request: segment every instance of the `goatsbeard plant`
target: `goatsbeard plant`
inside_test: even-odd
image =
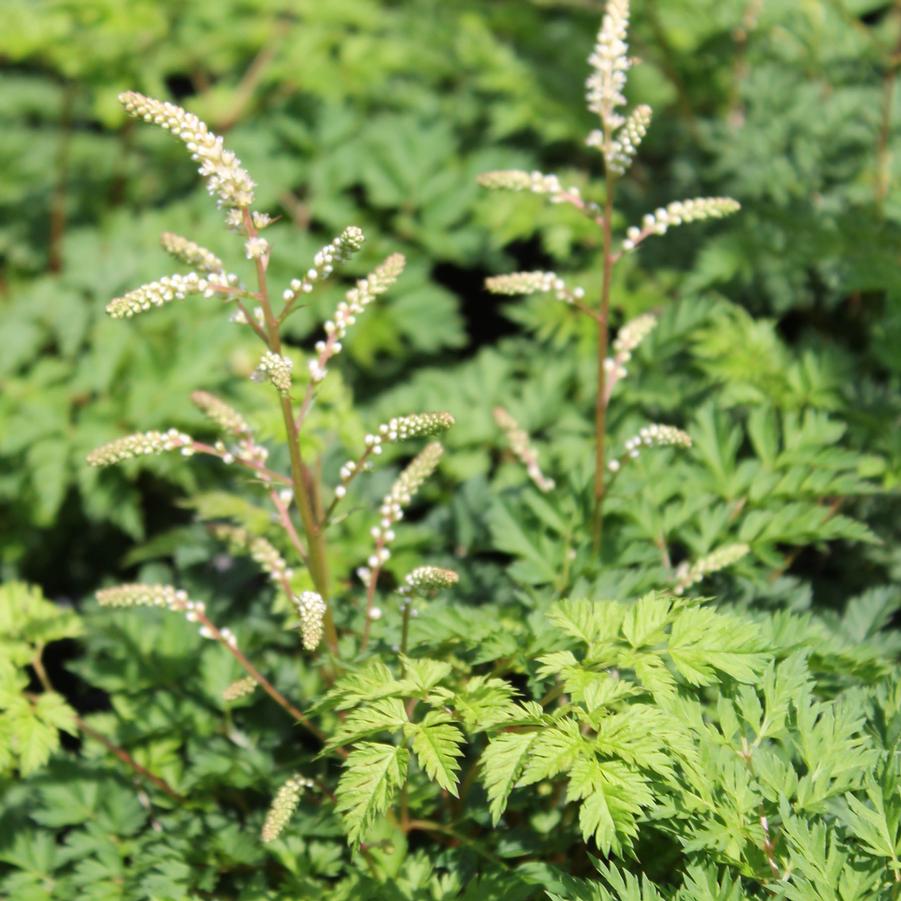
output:
[[[871,826],[877,811],[897,833],[895,749],[877,725],[896,718],[901,698],[882,653],[844,644],[814,617],[738,615],[687,596],[692,587],[749,554],[745,542],[725,543],[673,567],[664,541],[665,580],[638,600],[568,597],[576,539],[563,555],[541,554],[511,516],[512,552],[541,565],[545,575],[516,585],[519,560],[510,568],[514,591],[501,584],[494,559],[483,605],[452,606],[428,600],[459,583],[457,572],[440,566],[418,565],[383,590],[396,529],[420,487],[438,467],[443,446],[431,439],[396,477],[372,517],[372,547],[349,554],[330,539],[351,515],[350,495],[390,444],[435,438],[455,423],[445,411],[395,416],[373,430],[331,481],[305,451],[329,371],[356,319],[401,276],[405,260],[396,253],[348,290],[302,368],[283,336],[287,318],[364,244],[361,230],[350,226],[317,254],[306,272],[276,292],[269,284],[269,215],[253,209],[254,183],[235,155],[197,117],[174,105],[127,92],[121,99],[129,113],[166,129],[186,144],[254,269],[253,285],[244,285],[211,250],[167,232],[162,246],[193,269],[138,288],[108,303],[108,313],[118,320],[194,295],[220,301],[260,346],[254,376],[276,403],[289,466],[282,472],[246,415],[204,389],[192,399],[221,434],[210,444],[174,428],[123,437],[95,449],[87,461],[98,468],[147,454],[208,455],[244,472],[270,510],[293,560],[246,522],[215,521],[214,537],[253,558],[294,615],[309,704],[289,699],[280,676],[251,660],[241,640],[241,624],[222,625],[207,604],[176,585],[137,583],[101,589],[96,596],[105,607],[152,606],[177,612],[235,659],[246,675],[220,688],[227,704],[239,705],[260,688],[306,732],[289,734],[296,765],[284,768],[267,815],[242,807],[237,817],[258,822],[262,842],[300,885],[297,860],[314,860],[289,827],[317,840],[344,834],[355,853],[320,848],[314,894],[333,889],[336,897],[607,898],[664,898],[650,882],[619,869],[609,858],[633,858],[657,872],[673,899],[739,898],[742,885],[754,894],[815,899],[827,872],[865,889],[899,879],[898,854]],[[590,62],[588,104],[601,126],[587,138],[605,163],[603,203],[597,205],[552,175],[507,170],[482,176],[485,187],[537,193],[577,209],[598,227],[602,285],[596,302],[552,272],[532,271],[490,278],[487,287],[500,294],[550,293],[590,320],[596,352],[591,508],[577,537],[596,563],[611,542],[604,530],[604,504],[620,471],[648,448],[690,449],[690,434],[669,424],[648,423],[613,454],[608,445],[607,407],[633,353],[658,324],[648,313],[625,323],[611,340],[613,273],[620,260],[672,226],[735,212],[736,201],[714,197],[677,202],[649,214],[617,243],[614,234],[615,193],[651,121],[645,105],[625,114],[628,2],[610,0]],[[529,436],[504,406],[493,413],[530,480],[523,493],[530,511],[570,530],[550,501],[567,480],[546,474]],[[122,752],[119,759],[178,804],[182,791]],[[817,837],[838,820],[855,851],[840,859]],[[590,871],[589,842],[609,860],[598,864],[603,882],[573,879]],[[881,620],[868,600],[856,615],[878,630]],[[493,500],[479,496],[479,514]]]
[[[563,185],[557,176],[517,170],[487,172],[479,180],[487,188],[531,192],[547,196],[553,203],[568,204],[587,216],[600,229],[602,274],[600,295],[595,303],[586,298],[583,288],[569,286],[556,273],[539,270],[489,278],[485,286],[492,292],[507,295],[546,293],[569,305],[595,322],[597,355],[596,396],[594,418],[594,458],[592,540],[595,552],[599,551],[602,535],[604,501],[608,479],[618,471],[623,461],[611,454],[607,445],[607,408],[616,383],[625,375],[630,356],[656,324],[655,318],[647,314],[622,326],[610,352],[611,292],[614,268],[623,255],[634,252],[645,240],[684,223],[730,215],[740,209],[737,201],[723,197],[705,197],[675,202],[644,216],[640,226],[632,226],[618,244],[614,232],[616,186],[628,170],[651,123],[652,109],[643,103],[627,113],[624,93],[628,71],[634,63],[628,54],[627,33],[629,14],[628,0],[614,0],[609,5],[590,60],[591,72],[587,82],[587,106],[598,117],[600,126],[588,135],[587,144],[600,152],[604,165],[604,198],[602,206],[585,199],[578,187]],[[688,437],[669,427],[651,426],[635,439],[634,446],[626,447],[627,455],[636,456],[641,446],[690,444]]]
[[[105,467],[139,456],[176,452],[186,457],[205,454],[250,472],[260,494],[266,496],[296,558],[290,565],[270,541],[229,523],[214,524],[212,533],[232,548],[250,554],[296,612],[303,651],[317,656],[327,683],[342,668],[335,611],[339,596],[330,568],[328,537],[335,515],[355,479],[371,468],[388,444],[436,437],[454,425],[453,417],[443,412],[395,416],[368,434],[358,456],[344,463],[333,486],[303,458],[301,439],[322,385],[348,331],[371,303],[390,288],[404,270],[404,256],[393,254],[347,292],[316,345],[299,379],[282,337],[284,323],[298,305],[364,244],[363,231],[351,225],[318,252],[306,272],[274,295],[267,274],[271,248],[263,233],[273,219],[253,208],[255,184],[235,154],[196,116],[175,105],[128,91],[119,97],[128,114],[164,128],[185,144],[224,215],[227,227],[242,236],[244,253],[254,266],[255,285],[246,287],[215,254],[187,238],[167,232],[162,235],[163,248],[194,271],[166,276],[113,299],[105,308],[113,319],[126,319],[193,295],[217,299],[232,308],[232,321],[255,335],[263,347],[252,380],[268,384],[277,396],[289,462],[287,473],[270,467],[269,452],[245,417],[222,399],[201,389],[191,396],[194,403],[219,431],[222,437],[211,445],[175,429],[139,433],[116,439],[93,450],[86,459],[92,467]],[[97,591],[101,607],[153,606],[181,613],[198,626],[201,636],[221,643],[248,675],[223,689],[226,700],[235,701],[260,688],[321,743],[327,734],[277,688],[245,655],[232,628],[213,623],[204,602],[171,585],[131,583]],[[402,470],[378,508],[371,532],[375,544],[357,573],[363,584],[363,616],[357,640],[357,652],[366,651],[373,623],[383,615],[376,603],[379,582],[397,526],[422,483],[436,470],[443,452],[441,443],[431,440]],[[409,572],[397,591],[401,654],[406,648],[413,599],[456,584],[456,572],[424,565]],[[276,839],[303,789],[314,783],[298,774],[284,784],[263,827],[263,841]],[[352,836],[361,826],[352,817],[360,802],[352,790],[337,790],[338,809],[350,815]],[[291,581],[298,563],[306,569],[314,590],[295,591]],[[367,824],[386,806],[373,800],[364,810]],[[330,747],[339,757],[349,757],[339,741]]]

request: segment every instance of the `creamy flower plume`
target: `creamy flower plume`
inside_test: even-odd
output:
[[[268,257],[270,249],[269,243],[266,239],[259,236],[254,236],[245,241],[245,255],[248,260],[264,260]]]
[[[505,432],[513,453],[525,467],[529,477],[539,490],[546,493],[555,487],[554,480],[545,476],[540,467],[537,452],[531,444],[528,434],[510,414],[504,407],[496,407],[493,412],[495,420],[501,429]]]
[[[211,393],[204,391],[194,391],[191,396],[192,402],[214,423],[224,432],[232,434],[240,438],[246,438],[250,436],[252,429],[244,417],[225,402]]]
[[[599,130],[593,130],[589,135],[586,142],[589,146],[595,147],[605,154],[605,162],[612,172],[618,175],[624,174],[630,166],[649,127],[652,115],[652,109],[646,105],[640,105],[629,115],[612,140],[608,151],[605,145],[604,133]]]
[[[256,381],[268,381],[283,395],[287,395],[291,391],[293,361],[289,358],[271,351],[265,351],[252,377]]]
[[[195,115],[174,104],[153,99],[136,92],[126,92],[119,95],[119,100],[130,115],[163,127],[185,143],[194,160],[200,162],[199,173],[206,180],[209,193],[217,197],[220,205],[227,208],[247,209],[253,202],[254,183],[235,154],[225,149],[222,138],[216,135]]]
[[[318,251],[314,258],[313,264],[302,279],[293,279],[288,289],[283,292],[283,299],[289,304],[294,302],[301,295],[311,293],[316,285],[330,276],[336,265],[347,260],[362,247],[365,240],[362,229],[351,225],[330,243]]]
[[[304,791],[314,786],[313,781],[296,774],[282,786],[276,795],[268,812],[262,829],[261,838],[264,843],[269,843],[277,839],[289,821],[295,810]]]
[[[379,426],[378,430],[365,436],[366,451],[359,460],[349,460],[342,465],[339,473],[341,481],[335,490],[336,499],[344,498],[349,484],[361,471],[368,469],[371,465],[367,458],[371,455],[380,455],[385,444],[424,437],[430,437],[443,433],[455,424],[454,416],[447,412],[412,414],[393,418]]]
[[[435,566],[420,566],[406,575],[401,586],[398,590],[401,595],[408,596],[419,595],[430,596],[441,590],[452,587],[458,583],[459,577],[455,571]]]
[[[639,433],[625,442],[625,451],[620,457],[611,459],[608,464],[608,468],[613,472],[618,471],[625,460],[638,458],[642,448],[673,446],[687,448],[692,446],[692,441],[690,436],[682,430],[672,426],[659,424],[652,424],[642,428]]]
[[[148,606],[165,608],[178,613],[193,608],[194,604],[185,591],[177,589],[170,585],[156,584],[130,583],[96,591],[96,597],[101,606],[122,607]]]
[[[272,582],[280,587],[292,577],[292,570],[276,548],[266,539],[260,536],[253,536],[244,528],[223,524],[213,526],[213,534],[219,539],[227,543],[233,552],[248,552],[252,558],[269,577]]]
[[[451,428],[455,422],[454,417],[449,413],[443,412],[412,414],[393,418],[380,426],[376,433],[366,435],[365,442],[368,447],[376,448],[385,443],[391,443],[421,437],[430,437],[444,432]]]
[[[631,359],[632,353],[655,327],[657,323],[657,318],[650,314],[643,314],[628,322],[621,327],[613,343],[613,356],[607,357],[605,361],[606,376],[605,387],[605,400],[608,401],[616,384],[629,373],[625,366]]]
[[[623,125],[623,120],[617,109],[626,103],[624,93],[627,72],[631,65],[626,41],[629,21],[629,0],[609,0],[589,63],[592,70],[586,83],[588,108],[599,116],[609,133]]]
[[[582,202],[580,190],[574,186],[564,187],[557,175],[540,173],[540,171],[508,170],[499,170],[484,173],[478,176],[478,183],[483,187],[494,190],[508,190],[516,192],[527,192],[548,196],[552,202]]]
[[[717,549],[693,563],[683,562],[677,567],[674,591],[678,595],[684,594],[686,590],[701,581],[708,575],[726,568],[737,562],[750,552],[750,547],[743,543],[734,543]]]
[[[186,592],[169,585],[159,584],[128,583],[95,592],[97,600],[101,606],[120,608],[133,607],[150,607],[163,608],[173,612],[184,614],[187,621],[193,623],[199,620],[203,623],[198,631],[202,638],[222,641],[233,647],[237,646],[236,638],[229,628],[218,629],[205,617],[205,603],[191,600]]]
[[[345,301],[340,302],[333,318],[325,323],[326,339],[318,341],[315,346],[317,357],[309,362],[310,377],[314,384],[323,380],[327,373],[326,367],[329,360],[343,349],[341,342],[350,326],[354,324],[356,319],[375,298],[388,290],[396,281],[405,268],[406,260],[402,254],[393,254],[364,279],[359,280],[353,289],[347,292]]]
[[[720,218],[737,212],[740,208],[740,204],[732,198],[724,197],[704,197],[670,203],[666,208],[660,208],[644,216],[641,227],[634,226],[627,229],[627,237],[623,244],[623,250],[628,251],[633,249],[646,238],[652,235],[664,235],[669,228],[686,223],[714,218]]]
[[[506,295],[526,295],[538,293],[552,293],[556,299],[568,304],[576,304],[584,298],[586,292],[580,287],[570,288],[557,273],[546,271],[527,271],[489,277],[485,280],[485,288],[492,293]]]
[[[253,694],[257,687],[258,683],[251,677],[247,676],[230,683],[223,691],[222,696],[225,701],[232,702],[246,698]]]
[[[322,638],[324,629],[324,618],[328,607],[320,594],[312,591],[306,591],[292,597],[301,622],[301,635],[304,648],[311,651],[317,648]]]
[[[383,500],[379,510],[379,524],[372,529],[372,535],[376,539],[377,547],[376,551],[368,560],[369,566],[375,568],[384,564],[391,557],[387,546],[395,539],[394,524],[403,518],[403,512],[425,480],[434,472],[443,453],[443,446],[437,442],[432,442],[417,455],[400,474]]]
[[[628,362],[631,354],[644,340],[657,325],[657,318],[651,314],[643,314],[623,324],[619,330],[613,343],[613,348],[616,355],[623,358],[623,362]]]
[[[175,274],[145,285],[112,300],[106,307],[106,312],[114,319],[129,318],[152,308],[162,306],[174,300],[183,299],[190,295],[214,296],[219,288],[228,288],[236,284],[237,276],[221,272],[209,273],[205,277],[193,272],[185,275]]]
[[[165,432],[153,431],[138,433],[120,438],[100,446],[87,455],[86,461],[90,466],[103,467],[141,456],[155,455],[174,450],[180,450],[184,453],[190,453],[194,438],[173,428]]]
[[[163,232],[160,238],[161,245],[170,255],[192,267],[209,273],[224,272],[224,265],[218,257],[206,248],[186,238],[171,232]]]

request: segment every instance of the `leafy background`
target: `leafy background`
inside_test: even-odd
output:
[[[599,3],[507,0],[294,0],[229,0],[186,4],[153,0],[7,0],[0,46],[6,69],[0,87],[0,333],[0,573],[42,586],[47,598],[85,612],[85,638],[62,626],[48,667],[70,700],[112,729],[111,697],[123,739],[185,789],[262,795],[272,757],[291,764],[275,711],[249,710],[241,728],[264,735],[263,747],[237,761],[207,714],[227,665],[207,652],[196,670],[193,641],[176,622],[110,621],[87,601],[98,585],[142,576],[214,586],[288,685],[309,677],[279,657],[291,641],[269,620],[253,570],[222,556],[198,518],[235,514],[216,490],[222,473],[213,466],[154,459],[98,476],[82,464],[87,450],[121,433],[164,426],[203,430],[188,397],[194,388],[226,389],[265,433],[276,434],[272,412],[246,380],[256,358],[218,306],[200,301],[157,312],[132,329],[105,319],[105,301],[168,270],[157,236],[169,228],[238,258],[241,244],[224,233],[181,148],[162,134],[126,121],[114,97],[126,88],[182,102],[226,136],[259,183],[259,206],[282,217],[271,233],[273,279],[282,283],[304,270],[314,251],[350,222],[370,237],[354,276],[393,249],[408,255],[410,271],[348,343],[348,360],[316,423],[348,447],[383,416],[419,409],[448,409],[456,415],[443,476],[429,494],[433,509],[400,542],[393,569],[398,576],[424,552],[462,570],[462,597],[515,619],[524,597],[541,609],[575,543],[568,529],[585,484],[582,459],[592,387],[590,337],[565,309],[541,300],[500,304],[481,289],[484,275],[520,268],[558,269],[579,274],[590,293],[598,286],[596,238],[580,220],[535,198],[481,193],[475,175],[494,167],[552,170],[596,197],[584,174],[598,164],[581,140],[592,124],[582,102],[586,63],[600,15]],[[675,197],[724,194],[742,201],[741,216],[652,240],[617,273],[617,315],[661,312],[661,324],[634,364],[611,428],[619,443],[650,417],[690,427],[699,451],[686,463],[665,452],[618,482],[610,513],[620,525],[606,568],[577,554],[571,569],[579,589],[624,599],[654,586],[660,564],[653,543],[665,533],[679,558],[693,558],[732,539],[751,543],[752,558],[715,584],[718,596],[742,607],[814,612],[864,641],[869,626],[837,625],[849,598],[897,583],[901,308],[898,60],[901,10],[881,0],[817,0],[789,4],[735,0],[634,3],[632,99],[653,105],[656,119],[620,201],[624,225]],[[38,795],[37,827],[1,858],[36,898],[52,872],[74,892],[131,879],[147,895],[214,890],[223,871],[237,885],[262,859],[254,841],[213,804],[179,824],[170,845],[154,844],[132,790],[99,758],[59,756],[33,785],[9,788],[12,807]],[[546,467],[568,486],[563,499],[542,501],[525,491],[490,415],[502,402],[535,434]],[[335,823],[303,822],[305,873],[329,880],[341,870]],[[292,318],[292,340],[307,348],[335,297],[326,295]],[[335,553],[350,568],[366,546],[366,525],[349,523]],[[476,656],[488,662],[509,654],[495,621]],[[199,689],[168,699],[155,689],[189,678]],[[104,844],[100,833],[134,838],[127,855]],[[456,642],[452,611],[431,632]],[[881,620],[891,624],[896,596],[886,587]],[[345,454],[331,449],[325,464],[337,469]],[[286,851],[279,864],[302,878]],[[199,872],[194,853],[217,861]]]

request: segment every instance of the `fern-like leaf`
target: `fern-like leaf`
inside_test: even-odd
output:
[[[459,729],[451,723],[446,715],[437,711],[430,711],[420,723],[409,724],[404,728],[407,735],[412,737],[412,747],[420,765],[432,780],[457,798],[457,777],[460,767],[457,759],[462,756],[461,745],[463,741],[463,736]]]
[[[336,809],[342,817],[347,831],[349,845],[357,844],[376,818],[385,812],[406,778],[409,754],[405,748],[383,743],[365,742],[359,744],[352,750],[344,764],[344,769],[336,790]]]
[[[530,750],[538,738],[540,733],[536,732],[527,732],[513,733],[502,733],[492,740],[483,753],[482,758],[483,781],[489,798],[492,821],[496,825],[504,811],[510,794],[519,779],[528,760]]]

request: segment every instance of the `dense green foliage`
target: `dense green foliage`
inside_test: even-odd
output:
[[[601,549],[592,544],[596,323],[547,295],[501,300],[483,291],[483,277],[519,269],[558,271],[594,305],[602,284],[598,227],[572,207],[526,193],[487,192],[476,180],[485,170],[542,169],[603,205],[602,159],[582,139],[597,122],[584,108],[584,77],[602,6],[575,0],[333,0],[9,2],[0,47],[9,64],[0,88],[0,330],[0,568],[0,893],[16,898],[252,898],[857,899],[897,897],[901,883],[901,686],[897,675],[899,419],[901,91],[896,90],[901,9],[885,0],[768,4],[745,0],[634,1],[628,100],[652,105],[655,118],[616,200],[617,233],[675,198],[735,196],[741,214],[654,237],[616,263],[611,291],[614,333],[643,313],[658,317],[615,386],[606,423],[608,458],[622,461],[607,483]],[[379,423],[412,411],[449,410],[444,458],[398,530],[374,600],[354,572],[371,555],[378,505],[422,441],[386,447],[374,471],[356,479],[328,532],[337,645],[304,651],[289,593],[319,589],[255,481],[215,460],[150,455],[102,472],[84,465],[90,449],[129,432],[175,427],[213,443],[220,435],[189,401],[196,389],[217,391],[245,416],[276,471],[290,469],[278,392],[249,380],[260,358],[253,334],[229,321],[218,300],[195,297],[120,323],[103,315],[107,301],[175,269],[159,247],[159,232],[173,229],[211,248],[250,285],[255,269],[202,190],[177,140],[125,117],[115,96],[129,88],[178,101],[222,133],[259,184],[254,207],[282,217],[263,233],[272,246],[268,277],[278,294],[345,225],[363,227],[366,245],[283,324],[301,400],[310,352],[345,289],[395,250],[408,257],[405,275],[355,325],[305,419],[299,448],[326,487]],[[304,729],[257,688],[235,686],[246,673],[225,648],[168,611],[101,609],[92,592],[121,581],[177,585],[236,633],[240,649],[314,727]],[[460,582],[435,596],[404,596],[404,576],[423,562],[456,570]],[[493,412],[500,405],[525,429],[552,491],[530,476]],[[649,447],[633,460],[627,442],[649,423],[667,423],[690,435],[692,447]],[[291,563],[287,591],[261,574],[258,538]],[[264,843],[274,798],[287,823]]]

